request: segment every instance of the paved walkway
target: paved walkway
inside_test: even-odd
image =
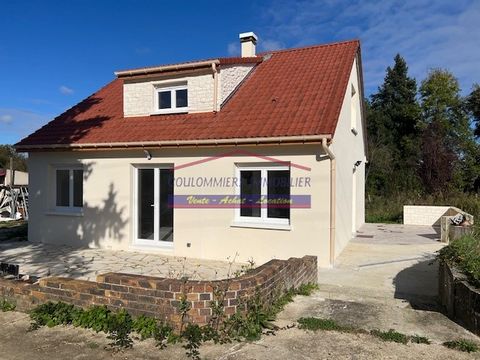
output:
[[[436,252],[444,246],[438,241],[440,237],[435,228],[423,226],[388,225],[378,224],[365,224],[358,233],[357,237],[350,242],[338,258],[334,269],[319,269],[319,284],[320,290],[310,297],[299,297],[282,312],[279,318],[281,322],[287,323],[304,316],[311,316],[323,318],[331,318],[341,324],[367,329],[395,330],[411,335],[417,334],[427,337],[437,343],[458,338],[469,338],[478,341],[477,337],[449,319],[440,312],[437,304],[438,282],[438,265],[435,260]]]
[[[444,246],[439,240],[440,236],[436,229],[428,226],[416,226],[393,224],[365,224],[358,232],[357,237],[350,242],[337,259],[334,269],[323,269],[319,271],[319,282],[326,285],[361,288],[371,293],[380,293],[390,298],[431,301],[437,294],[437,265],[434,261],[436,252]]]
[[[225,278],[241,268],[242,264],[235,262],[211,261],[169,256],[139,252],[102,250],[98,249],[81,249],[65,246],[25,242],[5,242],[0,244],[0,261],[10,263],[19,264],[21,273],[39,277],[52,276],[64,276],[87,280],[95,280],[97,275],[108,272],[119,272],[162,277],[179,278],[186,276],[193,280],[212,280]]]

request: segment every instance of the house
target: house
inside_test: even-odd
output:
[[[318,266],[329,267],[364,221],[364,184],[366,153],[366,141],[360,44],[357,40],[256,54],[256,34],[240,33],[241,57],[215,58],[206,60],[117,71],[115,80],[16,144],[17,151],[27,152],[30,177],[30,213],[29,236],[30,241],[109,249],[138,250],[196,258],[243,261],[252,258],[259,264],[274,258],[310,255],[318,256]]]

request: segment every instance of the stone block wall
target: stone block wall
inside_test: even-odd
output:
[[[275,296],[291,288],[296,288],[303,284],[317,282],[317,258],[312,256],[306,256],[302,258],[291,258],[287,260],[273,260],[237,278],[214,281],[194,281],[115,273],[109,273],[97,276],[97,281],[87,281],[58,277],[45,278],[34,284],[10,280],[0,279],[0,295],[16,302],[18,309],[24,311],[47,301],[61,301],[86,308],[92,305],[105,305],[113,310],[125,309],[134,316],[143,314],[167,321],[178,327],[182,321],[182,315],[179,310],[180,301],[185,297],[192,307],[184,320],[201,325],[207,324],[212,314],[210,304],[211,300],[218,300],[214,292],[219,288],[225,295],[223,302],[225,314],[231,315],[244,309],[244,301],[258,292],[265,303],[271,303]]]
[[[155,87],[168,86],[177,83],[187,83],[188,89],[188,98],[189,112],[209,112],[213,111],[214,88],[214,80],[211,68],[204,71],[206,72],[192,74],[187,72],[185,76],[181,76],[177,75],[170,78],[161,77],[151,80],[125,80],[123,87],[123,96],[124,116],[146,116],[151,115],[154,111],[155,97]],[[220,106],[245,78],[255,65],[252,64],[241,64],[237,65],[228,65],[220,68],[218,86],[217,111],[220,110]]]
[[[403,207],[403,221],[405,225],[417,225],[436,226],[440,226],[441,217],[447,214],[450,208],[449,206],[417,206],[409,205]]]
[[[480,335],[480,290],[470,285],[464,275],[442,261],[439,268],[439,295],[440,303],[450,318],[463,326],[477,335]]]

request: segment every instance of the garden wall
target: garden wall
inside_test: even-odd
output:
[[[403,207],[403,221],[405,225],[415,225],[436,226],[440,226],[441,217],[446,215],[450,215],[449,209],[450,211],[451,207],[449,206],[423,206],[409,205]]]
[[[317,282],[317,258],[313,256],[306,256],[302,258],[291,258],[287,260],[273,260],[236,278],[214,281],[194,281],[114,273],[108,273],[97,276],[97,281],[87,281],[58,277],[43,278],[38,283],[32,284],[21,281],[0,279],[0,295],[16,302],[18,310],[25,311],[39,304],[49,301],[61,301],[86,308],[92,305],[105,305],[113,310],[124,308],[133,315],[149,315],[169,322],[178,327],[182,321],[182,315],[179,309],[181,300],[186,299],[192,306],[184,320],[201,325],[207,324],[212,314],[210,300],[223,300],[225,314],[230,315],[243,308],[244,300],[258,292],[264,302],[271,303],[274,297],[286,290],[298,287],[303,284]],[[218,290],[225,296],[220,296]]]
[[[444,262],[441,262],[439,269],[439,296],[441,305],[445,308],[446,312],[449,317],[477,335],[480,335],[480,291],[469,284],[465,276]]]

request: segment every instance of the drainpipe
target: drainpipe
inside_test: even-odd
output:
[[[212,67],[214,83],[213,102],[213,111],[215,112],[217,111],[218,93],[218,74],[216,64],[215,62],[212,62],[211,67]]]
[[[330,159],[330,264],[333,268],[335,259],[335,234],[336,212],[336,161],[335,156],[328,146],[327,143],[327,139],[323,137],[322,142],[322,147],[325,152]]]

